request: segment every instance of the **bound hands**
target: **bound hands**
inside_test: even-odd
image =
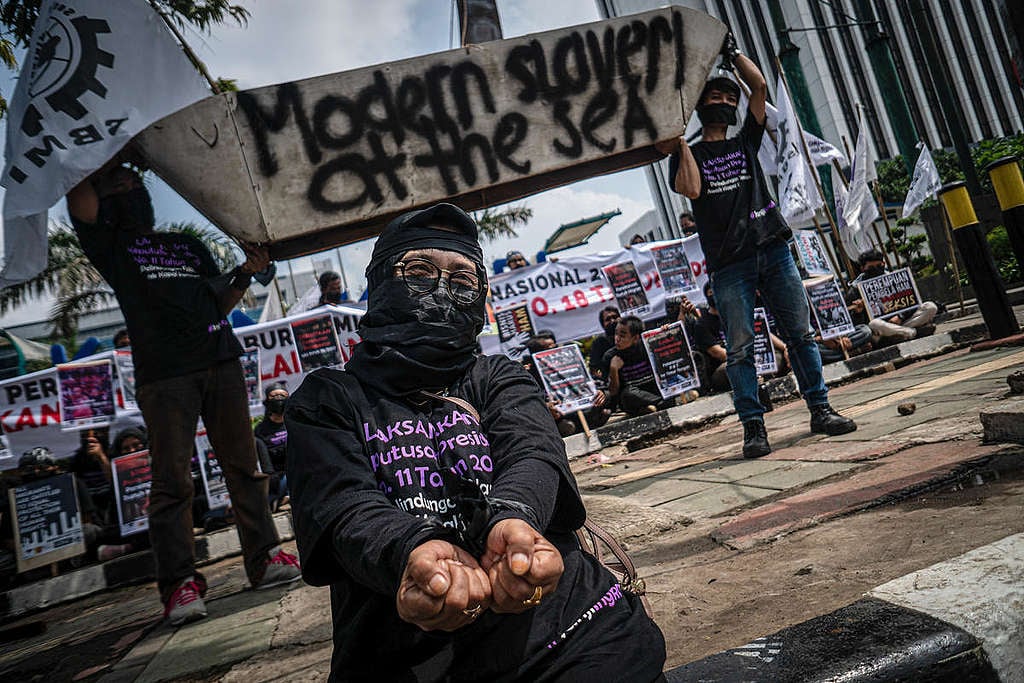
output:
[[[479,563],[464,550],[446,541],[431,540],[415,548],[409,555],[396,598],[399,617],[426,630],[453,631],[472,622],[484,611],[490,608],[499,613],[519,613],[536,606],[545,594],[550,595],[555,589],[564,568],[559,551],[538,532],[525,522],[515,519],[507,519],[495,524],[488,536],[485,552]]]

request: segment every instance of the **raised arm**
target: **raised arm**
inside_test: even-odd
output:
[[[739,78],[749,87],[748,109],[759,125],[764,125],[766,113],[767,84],[761,71],[751,59],[737,50],[734,60],[734,64]]]

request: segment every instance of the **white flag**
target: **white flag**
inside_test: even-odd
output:
[[[5,164],[0,182],[6,189],[3,218],[1,287],[26,281],[42,271],[47,262],[47,210],[72,188],[114,156],[132,137],[159,119],[211,94],[160,18],[145,0],[77,0],[73,4],[44,0],[8,113]]]
[[[909,216],[922,204],[925,199],[936,194],[941,186],[941,180],[933,159],[927,147],[921,143],[921,152],[915,165],[912,181],[902,209],[902,216]]]
[[[860,126],[851,173],[850,185],[841,211],[837,211],[840,236],[847,254],[851,259],[855,259],[862,253],[873,248],[869,235],[869,227],[879,216],[878,207],[869,184],[878,177],[868,145],[866,124],[861,109]]]
[[[778,170],[776,162],[777,150],[776,144],[772,139],[772,135],[777,135],[779,117],[778,110],[770,103],[766,103],[766,120],[765,125],[767,133],[764,135],[758,158],[766,175],[778,175]],[[803,135],[812,164],[816,167],[832,165],[832,160],[837,160],[844,166],[849,163],[844,153],[833,145],[804,130]],[[783,97],[784,89],[780,82],[779,98]]]
[[[287,315],[286,308],[279,295],[279,286],[275,279],[268,288],[268,295],[266,299],[258,322],[262,323],[282,318]]]
[[[796,114],[780,76],[777,92],[778,109],[777,148],[775,160],[779,178],[779,210],[789,224],[795,226],[810,222],[813,218],[815,211],[823,206],[823,201],[817,190],[811,170],[802,152],[799,142],[800,127]]]

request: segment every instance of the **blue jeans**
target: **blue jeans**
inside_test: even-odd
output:
[[[822,374],[821,360],[809,320],[809,309],[804,288],[787,244],[778,242],[758,250],[757,254],[721,268],[709,274],[716,305],[725,330],[727,345],[727,372],[733,391],[734,406],[741,422],[760,420],[765,410],[757,398],[758,385],[754,361],[753,311],[756,293],[760,292],[762,300],[775,318],[781,338],[785,342],[800,391],[809,407],[828,404],[828,397]]]

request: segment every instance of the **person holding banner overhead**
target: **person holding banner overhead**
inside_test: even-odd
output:
[[[256,589],[296,580],[300,577],[296,558],[282,550],[267,503],[267,476],[257,472],[255,441],[251,430],[245,381],[239,359],[242,349],[226,316],[241,298],[255,274],[268,266],[267,249],[245,246],[247,261],[229,273],[221,274],[208,250],[198,239],[180,232],[156,232],[152,201],[139,175],[127,166],[109,164],[72,189],[67,196],[68,211],[83,251],[114,291],[129,329],[136,382],[136,399],[148,429],[152,477],[149,508],[149,525],[159,590],[166,618],[175,625],[205,617],[206,582],[195,568],[192,510],[193,485],[189,468],[200,415],[226,476],[249,580]]]
[[[733,65],[750,90],[748,108],[737,136],[727,137],[728,126],[736,124],[740,88],[732,79],[720,76],[707,81],[695,109],[703,127],[702,140],[690,148],[684,137],[658,144],[660,152],[671,155],[670,170],[674,190],[690,198],[715,298],[726,330],[727,368],[735,407],[744,429],[743,457],[761,457],[771,452],[763,419],[765,408],[758,399],[757,378],[753,356],[755,295],[759,291],[776,319],[803,396],[811,412],[810,431],[834,436],[856,430],[855,422],[838,414],[829,403],[821,368],[821,360],[809,322],[809,310],[800,277],[787,243],[792,234],[772,196],[757,157],[765,127],[767,85],[763,75],[754,62],[740,53],[730,32],[722,45],[723,66]]]
[[[665,660],[664,638],[636,595],[630,594],[596,558],[583,552],[575,536],[586,515],[558,433],[535,381],[518,363],[502,355],[476,355],[476,338],[486,320],[486,273],[475,220],[453,204],[440,204],[398,216],[380,233],[367,268],[368,306],[359,328],[361,338],[344,370],[322,368],[308,375],[286,404],[285,419],[289,434],[287,460],[296,538],[307,583],[330,586],[334,631],[331,679],[398,681],[577,680],[656,681]]]

